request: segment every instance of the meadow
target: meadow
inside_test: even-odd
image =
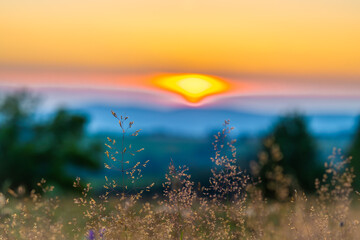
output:
[[[239,239],[260,240],[339,240],[360,239],[360,0],[273,1],[265,0],[248,1],[190,0],[175,1],[163,0],[95,0],[85,1],[63,0],[0,0],[0,240],[235,240]]]
[[[162,192],[153,191],[154,183],[142,180],[144,169],[151,165],[151,161],[133,161],[133,156],[143,151],[141,147],[131,145],[131,138],[136,138],[141,130],[132,130],[133,122],[126,117],[120,116],[113,112],[123,135],[118,139],[108,138],[105,144],[107,148],[105,154],[108,159],[103,167],[118,173],[104,177],[103,191],[99,194],[93,192],[92,183],[83,182],[80,178],[74,179],[73,188],[77,190],[77,194],[67,194],[56,196],[54,187],[44,179],[39,182],[36,189],[30,191],[21,186],[14,189],[8,189],[0,194],[0,239],[191,239],[356,239],[359,234],[359,214],[358,193],[353,190],[352,184],[355,178],[355,173],[349,165],[352,159],[342,155],[341,150],[335,148],[332,155],[326,161],[322,177],[314,181],[315,193],[307,194],[298,186],[293,178],[285,173],[281,163],[283,156],[281,150],[274,140],[269,138],[264,143],[268,150],[259,153],[258,160],[250,163],[250,171],[245,170],[238,164],[237,155],[236,140],[230,137],[231,128],[229,120],[224,122],[223,129],[214,136],[210,161],[213,167],[207,184],[202,184],[193,180],[187,166],[179,166],[171,161],[161,186]]]

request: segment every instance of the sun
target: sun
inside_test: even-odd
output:
[[[175,93],[179,94],[185,98],[188,102],[193,103],[198,103],[208,96],[225,92],[229,88],[228,83],[218,78],[206,75],[198,74],[165,74],[167,75],[162,75],[155,78],[155,85],[162,88]]]

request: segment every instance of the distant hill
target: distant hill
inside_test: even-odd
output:
[[[190,167],[190,171],[195,181],[207,181],[212,164],[210,158],[214,155],[212,143],[213,139],[210,135],[221,128],[224,120],[230,119],[236,130],[234,135],[238,140],[236,145],[241,167],[246,168],[250,160],[255,160],[259,150],[262,136],[268,132],[270,128],[280,116],[278,115],[251,113],[250,112],[197,108],[186,108],[171,110],[152,109],[135,107],[106,106],[97,104],[74,109],[70,111],[86,114],[90,121],[88,128],[90,134],[100,141],[106,141],[107,136],[117,139],[121,132],[117,122],[111,113],[111,109],[119,115],[125,115],[135,122],[134,129],[142,128],[143,132],[136,138],[130,140],[134,149],[145,147],[146,150],[131,158],[134,162],[150,160],[148,167],[143,172],[146,181],[161,182],[171,158],[177,166],[186,164]],[[355,115],[319,115],[307,115],[310,129],[316,138],[318,147],[317,156],[318,161],[324,161],[331,152],[333,147],[339,147],[345,150],[348,149],[357,120]],[[110,176],[119,174],[115,171],[88,172],[77,169],[69,169],[78,175],[92,182],[96,183],[95,188],[100,189],[104,174]],[[103,161],[106,161],[105,154]]]
[[[134,127],[143,129],[144,133],[150,134],[159,133],[163,133],[167,135],[175,135],[199,137],[206,136],[210,132],[220,129],[224,120],[230,119],[232,124],[236,129],[235,133],[242,135],[258,135],[268,131],[279,117],[278,115],[264,114],[241,111],[236,111],[206,108],[186,108],[170,110],[164,110],[134,107],[126,107],[98,105],[89,105],[80,108],[72,109],[72,111],[80,112],[88,115],[90,122],[88,129],[90,133],[113,132],[119,131],[117,123],[111,114],[111,110],[115,111],[119,115],[124,115],[129,116],[132,121],[136,121]],[[314,135],[336,135],[340,134],[351,135],[357,123],[357,116],[353,115],[320,115],[313,114],[307,116],[310,129]]]

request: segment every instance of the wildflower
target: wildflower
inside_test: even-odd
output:
[[[89,230],[87,239],[90,240],[95,240],[95,234],[93,230],[91,230],[93,229]]]
[[[106,230],[107,229],[103,228],[99,231],[99,235],[102,240],[104,236],[104,234]]]

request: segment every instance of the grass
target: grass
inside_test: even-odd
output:
[[[252,175],[244,171],[236,164],[236,155],[235,141],[228,138],[231,128],[227,120],[224,125],[224,129],[217,134],[213,143],[215,155],[211,158],[215,166],[212,170],[208,186],[196,185],[186,166],[177,166],[171,161],[162,187],[164,193],[144,198],[144,193],[151,192],[152,183],[139,189],[136,183],[142,176],[142,170],[149,163],[131,161],[131,156],[143,150],[132,147],[129,138],[136,137],[140,131],[132,131],[133,122],[129,122],[127,117],[118,116],[113,113],[118,122],[123,134],[119,142],[108,137],[106,155],[109,159],[104,167],[118,172],[117,176],[105,177],[104,194],[97,196],[91,194],[92,187],[90,183],[82,183],[80,178],[75,179],[74,186],[82,193],[72,198],[52,196],[53,188],[43,180],[38,184],[38,191],[33,190],[28,195],[22,187],[0,194],[0,239],[356,239],[360,232],[358,217],[360,213],[357,197],[352,188],[352,183],[355,176],[349,165],[351,158],[346,158],[341,155],[341,151],[335,149],[325,166],[326,169],[322,178],[315,181],[316,194],[308,196],[299,189],[291,189],[291,178],[284,174],[280,165],[274,165],[266,174],[268,183],[265,187],[274,192],[274,198],[266,200],[260,179],[256,177],[262,166],[264,155],[259,153],[259,161],[252,164]],[[271,151],[271,156],[266,156],[276,162],[281,161],[281,151],[272,140],[267,141]]]

